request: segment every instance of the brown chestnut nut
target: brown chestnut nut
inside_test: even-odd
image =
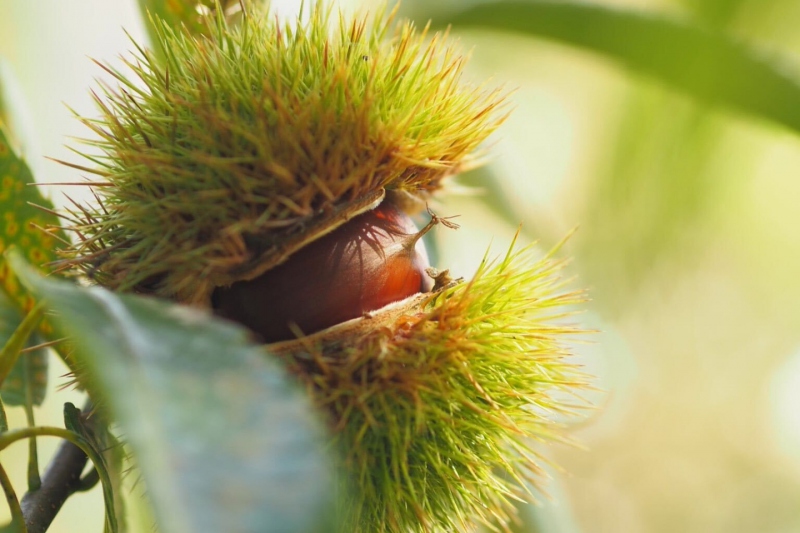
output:
[[[409,217],[393,204],[385,202],[372,210],[361,214],[290,256],[287,261],[252,280],[237,282],[228,287],[217,287],[212,296],[212,304],[217,314],[245,325],[260,336],[261,340],[268,343],[295,338],[298,330],[304,334],[309,334],[357,317],[418,293],[430,291],[434,282],[424,271],[430,266],[421,236],[431,228],[436,218],[420,232]]]

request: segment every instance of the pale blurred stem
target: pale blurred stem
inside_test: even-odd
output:
[[[41,481],[38,458],[38,450],[37,441],[34,436],[33,438],[28,439],[29,447],[28,473],[28,492],[33,492],[37,490],[41,487]],[[33,408],[32,385],[25,387],[25,404],[24,406],[28,427],[35,427],[35,421]],[[25,384],[30,382],[30,358],[26,357],[22,359]]]
[[[27,533],[27,529],[25,525],[24,516],[18,499],[16,493],[4,468],[0,464],[0,486],[5,494],[6,500],[9,506],[10,512],[12,519],[12,524],[17,525],[19,529],[15,530],[21,533]]]
[[[25,494],[21,503],[21,508],[28,533],[43,533],[47,530],[67,498],[84,487],[84,483],[81,478],[81,474],[87,463],[88,458],[86,453],[74,443],[66,439],[62,442],[53,458],[50,462],[44,475],[39,489]],[[89,403],[83,408],[83,413],[88,413],[91,409]]]
[[[4,432],[8,430],[8,421],[5,409],[1,399],[0,400],[0,433]]]

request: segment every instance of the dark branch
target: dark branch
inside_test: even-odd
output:
[[[69,496],[81,489],[82,485],[81,475],[87,463],[87,456],[80,448],[67,441],[63,441],[49,464],[41,482],[41,487],[36,491],[26,493],[20,502],[28,533],[45,533],[55,517]],[[84,415],[90,411],[89,404],[83,410]]]
[[[45,473],[39,490],[25,494],[21,502],[22,511],[25,518],[28,533],[44,533],[47,529],[68,497],[76,491],[81,485],[81,474],[87,462],[87,456],[80,448],[67,441],[63,441],[48,467]]]

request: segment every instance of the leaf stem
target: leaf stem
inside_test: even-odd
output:
[[[4,468],[0,465],[0,486],[5,494],[6,500],[9,506],[11,517],[12,515],[12,524],[16,526],[15,532],[24,533],[28,533],[23,513],[18,498],[11,482]]]
[[[32,437],[28,439],[29,451],[27,477],[28,485],[28,491],[33,492],[37,490],[41,487],[41,481],[38,458],[38,449],[36,437]],[[28,426],[31,427],[35,426],[35,421],[33,407],[31,400],[31,387],[27,386],[25,390],[26,395],[24,409]],[[22,363],[28,363],[24,359]]]
[[[88,458],[96,465],[104,465],[103,458],[86,439],[71,431],[55,427],[31,427],[9,431],[0,435],[0,451],[13,443],[23,439],[41,436],[57,437],[65,440],[50,463],[44,476],[40,490],[27,493],[22,500],[21,505],[29,533],[44,533],[67,498],[81,486],[80,476]],[[110,531],[116,532],[117,528],[114,501],[110,479],[105,468],[99,468],[98,472],[102,481],[107,520]]]
[[[0,399],[0,433],[6,432],[9,428],[8,424],[8,420],[4,405],[1,397]]]
[[[22,366],[25,386],[24,390],[25,396],[24,407],[27,424],[30,427],[36,426],[33,405],[33,391],[31,371],[31,357],[24,357],[19,362]],[[41,486],[41,481],[38,457],[38,449],[36,437],[28,439],[29,448],[28,469],[27,475],[28,479],[28,491],[31,492],[38,490]]]

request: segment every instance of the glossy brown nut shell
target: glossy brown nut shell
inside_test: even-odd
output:
[[[266,343],[296,338],[296,331],[309,334],[379,309],[388,304],[431,289],[432,280],[424,273],[429,264],[422,240],[415,239],[418,231],[411,219],[391,203],[385,202],[376,208],[354,218],[332,232],[296,252],[284,263],[249,281],[243,281],[214,290],[212,301],[216,313],[247,326]]]

